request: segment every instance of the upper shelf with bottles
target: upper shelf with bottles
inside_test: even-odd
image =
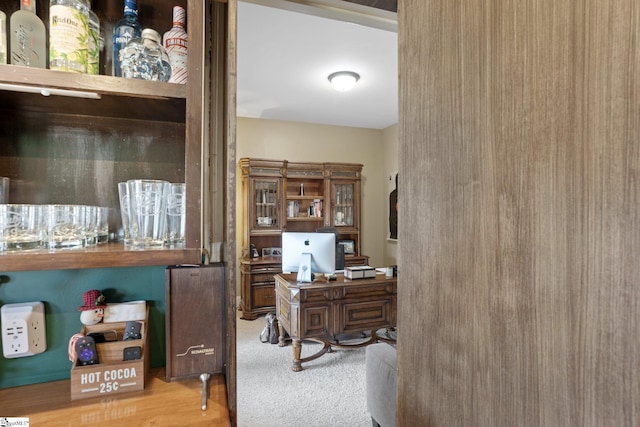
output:
[[[52,253],[44,250],[1,254],[0,271],[5,271],[183,264],[201,262],[202,252],[201,216],[202,134],[204,81],[203,74],[205,57],[211,46],[206,41],[208,11],[200,0],[179,0],[169,3],[163,0],[138,0],[139,20],[143,28],[153,28],[161,35],[172,28],[173,5],[178,5],[186,9],[189,54],[188,59],[189,78],[186,85],[113,76],[111,72],[113,27],[123,16],[124,0],[92,0],[91,5],[99,19],[105,44],[99,59],[99,75],[0,63],[0,107],[6,131],[0,134],[4,150],[0,156],[3,174],[17,183],[12,192],[12,203],[75,203],[110,207],[110,230],[117,230],[120,222],[117,183],[126,179],[153,178],[185,183],[189,189],[186,196],[187,214],[186,249],[127,250],[119,240],[99,247]],[[48,29],[51,0],[36,0],[37,17],[47,26],[47,56],[50,46]],[[20,0],[0,0],[0,10],[6,13],[7,21],[20,7]],[[66,150],[77,145],[81,150]]]
[[[53,105],[67,107],[56,109],[74,114],[74,108],[80,114],[147,119],[154,118],[167,121],[184,122],[187,85],[113,76],[113,28],[124,15],[124,1],[102,0],[92,0],[92,9],[99,19],[102,47],[99,51],[98,74],[49,70],[51,60],[50,21],[50,0],[34,1],[38,18],[44,23],[46,34],[46,68],[29,67],[11,64],[11,45],[8,49],[8,65],[0,65],[0,89],[4,103],[14,109],[42,111],[48,111]],[[142,28],[154,28],[160,35],[172,31],[173,5],[187,9],[187,0],[178,0],[169,4],[161,1],[139,0],[137,4],[139,21]],[[11,16],[20,9],[20,0],[0,0],[0,10],[5,11],[7,23],[7,41],[11,44],[12,35]],[[127,108],[122,109],[122,97],[127,97]],[[153,100],[153,107],[148,109],[149,100]]]

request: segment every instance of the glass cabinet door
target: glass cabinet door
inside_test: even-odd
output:
[[[254,210],[253,215],[252,228],[257,229],[271,229],[280,227],[279,213],[280,187],[280,181],[276,179],[271,180],[261,179],[253,179],[253,187],[252,198],[254,202]]]
[[[335,183],[332,187],[332,216],[333,226],[338,227],[345,226],[350,227],[354,226],[354,189],[355,185],[352,183]]]

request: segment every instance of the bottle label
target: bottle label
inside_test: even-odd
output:
[[[174,28],[164,34],[164,45],[170,60],[172,70],[172,74],[169,82],[182,84],[186,83],[187,79],[188,44],[186,32],[185,31]]]
[[[11,29],[11,41],[10,45],[11,53],[11,64],[42,68],[46,68],[46,30],[43,22],[33,13],[22,10],[18,10],[11,15],[10,25]]]
[[[80,11],[71,7],[59,5],[52,5],[50,8],[50,69],[65,71],[86,72],[88,59],[88,16]]]
[[[89,22],[88,57],[87,69],[87,73],[92,74],[99,74],[100,33],[99,24],[98,18],[94,16]]]

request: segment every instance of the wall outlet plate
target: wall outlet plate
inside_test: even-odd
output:
[[[46,351],[46,333],[44,303],[40,302],[28,302],[26,303],[5,304],[0,309],[0,326],[2,338],[3,353],[5,358],[15,358],[35,355]]]

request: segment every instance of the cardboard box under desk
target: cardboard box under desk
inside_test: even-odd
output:
[[[71,400],[77,400],[100,396],[107,396],[144,389],[145,379],[149,371],[149,357],[148,350],[149,346],[148,333],[149,308],[147,304],[145,319],[138,322],[142,323],[141,331],[142,339],[122,341],[126,322],[101,323],[83,327],[81,333],[85,335],[92,332],[105,332],[108,338],[111,331],[116,331],[118,340],[104,343],[96,343],[99,360],[99,364],[84,366],[78,365],[76,360],[71,369]],[[124,348],[140,346],[142,350],[140,359],[127,361],[123,361]]]

